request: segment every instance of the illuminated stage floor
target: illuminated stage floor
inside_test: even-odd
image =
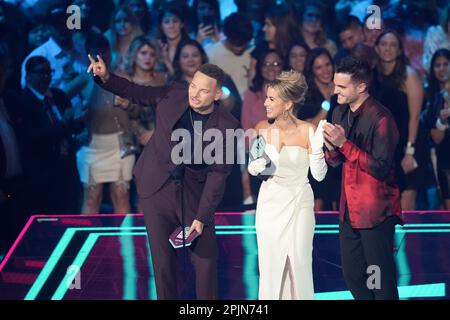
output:
[[[57,216],[32,216],[17,240],[0,265],[0,299],[37,299],[41,300],[58,299],[155,299],[156,295],[149,251],[142,215],[127,215]],[[449,299],[450,292],[450,212],[416,212],[405,214],[406,226],[398,226],[395,237],[400,296],[404,299]],[[254,223],[254,213],[217,213],[216,218],[220,254],[218,266],[219,270],[219,295],[221,299],[256,299],[258,290],[257,250]],[[338,230],[338,216],[334,213],[316,214],[316,226],[313,259],[313,268],[316,299],[352,299],[343,281],[340,264]],[[179,288],[183,298],[193,298],[194,286],[193,272],[186,256],[180,255],[179,268],[186,276]],[[79,276],[72,282],[73,277],[79,270]]]

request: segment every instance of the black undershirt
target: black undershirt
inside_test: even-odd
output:
[[[208,166],[204,161],[202,154],[198,154],[197,157],[201,159],[201,163],[194,164],[194,152],[202,153],[203,152],[202,148],[198,145],[195,149],[193,144],[202,142],[202,137],[206,123],[209,118],[210,114],[201,114],[195,111],[189,106],[186,111],[177,122],[174,127],[174,130],[179,129],[184,129],[188,131],[190,135],[191,143],[191,147],[190,162],[185,160],[183,164],[178,165],[172,174],[173,177],[179,178],[183,176],[185,166],[191,169],[198,170],[204,169]],[[201,132],[200,129],[200,124],[197,122],[201,122]],[[194,130],[194,124],[196,124],[195,131]]]

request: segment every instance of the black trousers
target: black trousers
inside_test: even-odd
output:
[[[340,238],[341,258],[343,274],[346,284],[353,296],[357,300],[395,300],[399,299],[397,287],[396,272],[396,268],[394,258],[394,249],[393,245],[395,228],[399,218],[395,217],[389,217],[379,225],[371,229],[353,229],[350,225],[347,219],[340,223]]]
[[[195,192],[193,186],[189,186],[189,182],[177,180],[168,180],[161,190],[148,198],[140,199],[143,207],[145,221],[150,245],[158,300],[168,299],[173,300],[179,298],[177,287],[177,281],[187,281],[184,274],[177,276],[177,253],[184,254],[183,248],[174,249],[169,242],[169,236],[177,227],[182,225],[181,208],[182,203],[184,207],[184,222],[186,226],[190,226],[195,217],[201,191]],[[203,232],[188,249],[190,253],[190,258],[195,270],[196,280],[196,293],[197,299],[206,300],[217,299],[217,259],[218,251],[214,225],[205,225]],[[183,199],[180,198],[183,193]]]

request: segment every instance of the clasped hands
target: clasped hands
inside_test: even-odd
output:
[[[324,142],[327,149],[331,151],[335,149],[337,147],[341,147],[346,141],[347,140],[345,136],[345,130],[342,126],[338,124],[334,125],[330,123],[325,123],[323,127],[323,132]]]
[[[315,132],[310,126],[309,131],[309,135],[310,145],[313,153],[323,150],[322,149],[324,143],[328,150],[333,150],[337,147],[341,147],[346,141],[345,132],[344,128],[338,124],[334,125],[329,123],[325,120],[321,120]]]

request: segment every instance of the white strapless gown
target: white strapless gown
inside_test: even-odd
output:
[[[275,300],[282,299],[314,299],[312,268],[312,256],[315,221],[313,208],[314,204],[313,192],[308,180],[309,162],[308,150],[298,146],[284,146],[279,153],[274,145],[266,144],[266,153],[277,167],[274,175],[262,183],[258,197],[255,222],[257,238],[260,276],[259,285],[259,299]]]

